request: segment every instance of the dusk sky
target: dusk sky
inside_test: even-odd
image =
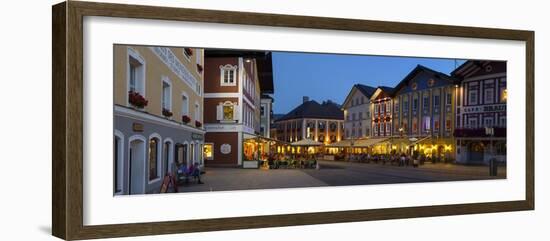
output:
[[[356,55],[315,54],[307,53],[273,52],[274,89],[274,114],[285,114],[297,106],[302,102],[302,96],[307,96],[319,102],[329,99],[339,104],[343,102],[353,85],[358,83],[373,86],[386,86],[393,87],[400,81],[413,69],[420,64],[440,72],[448,74],[455,69],[455,59],[414,58]],[[458,66],[465,61],[458,60],[456,64]]]

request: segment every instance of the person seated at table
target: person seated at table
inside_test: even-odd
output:
[[[198,180],[197,184],[203,184],[200,177],[201,176],[201,172],[200,168],[198,164],[198,162],[194,162],[189,168],[189,174],[194,178]]]

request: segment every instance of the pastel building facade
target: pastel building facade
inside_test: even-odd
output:
[[[457,162],[472,164],[487,164],[489,160],[494,158],[499,161],[506,162],[507,97],[507,88],[506,61],[467,61],[455,70],[452,74],[455,78],[459,78],[461,81],[459,92],[459,96],[456,108],[456,129],[455,134],[457,141]]]
[[[205,131],[202,127],[203,115],[203,76],[204,54],[202,49],[135,46],[114,45],[114,137],[113,141],[114,165],[114,184],[113,189],[115,195],[153,193],[159,191],[164,176],[174,171],[175,162],[188,165],[196,162],[202,165],[202,151]]]
[[[351,139],[366,138],[371,136],[372,126],[372,121],[371,117],[372,109],[370,99],[376,90],[376,88],[360,84],[356,84],[351,89],[342,106],[344,113],[344,139]]]
[[[453,135],[455,127],[455,108],[457,97],[459,80],[426,67],[418,65],[396,86],[393,96],[393,110],[392,108],[393,132],[394,136],[405,139],[401,142],[395,141],[397,149],[401,152],[416,151],[438,160],[450,161],[454,158],[455,144]],[[410,139],[419,141],[409,141]]]

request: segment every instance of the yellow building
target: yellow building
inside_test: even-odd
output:
[[[175,163],[183,163],[188,165],[195,163],[202,164],[204,136],[203,121],[203,77],[204,53],[203,49],[115,45],[114,50],[114,170],[115,175],[114,194],[136,194],[158,192],[164,176],[174,171]]]

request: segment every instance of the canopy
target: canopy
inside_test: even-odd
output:
[[[351,140],[344,140],[337,142],[329,144],[329,145],[326,146],[329,147],[351,147]]]
[[[390,138],[371,138],[367,139],[363,139],[359,140],[354,143],[354,147],[369,147],[377,144],[381,142],[387,141]]]
[[[295,142],[291,143],[292,146],[320,146],[324,144],[310,139],[302,139],[302,140]]]

